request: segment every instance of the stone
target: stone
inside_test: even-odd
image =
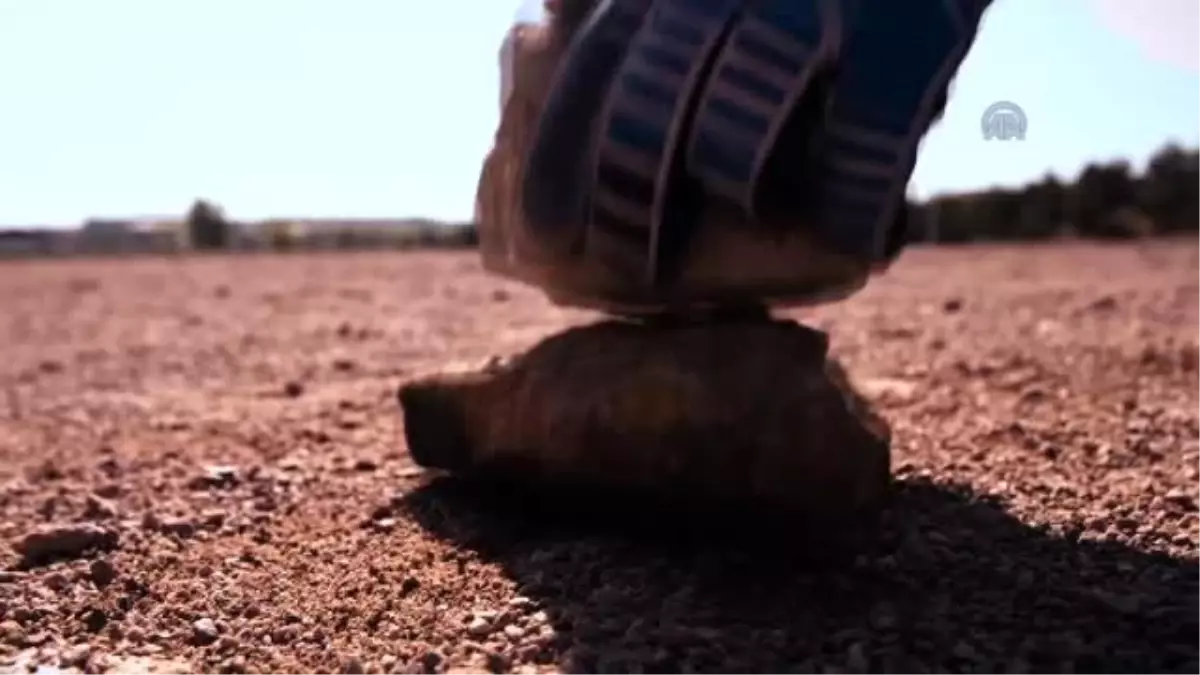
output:
[[[193,622],[192,627],[192,643],[200,645],[207,645],[217,641],[219,637],[219,631],[214,621],[206,616]]]
[[[89,566],[89,576],[97,588],[103,588],[109,585],[116,577],[117,573],[113,564],[109,561],[105,559],[96,559],[91,562]]]
[[[22,564],[26,566],[36,566],[59,558],[66,559],[77,558],[93,550],[111,550],[119,545],[119,534],[114,530],[90,523],[63,523],[42,525],[29,532],[14,544],[14,548],[22,557]]]
[[[549,484],[590,486],[758,503],[825,520],[877,512],[890,486],[890,428],[866,404],[837,362],[829,358],[826,335],[792,321],[774,320],[765,314],[708,322],[638,323],[612,320],[574,328],[552,336],[500,367],[466,373],[436,374],[406,383],[399,393],[409,451],[416,464],[462,476],[540,481]]]

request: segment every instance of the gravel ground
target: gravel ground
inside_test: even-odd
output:
[[[1117,246],[988,247],[911,251],[890,274],[850,301],[799,315],[830,333],[834,349],[894,426],[898,492],[876,540],[843,561],[818,567],[716,536],[683,544],[545,516],[557,509],[468,494],[455,484],[427,484],[405,455],[395,391],[404,378],[453,362],[471,362],[516,349],[591,315],[548,307],[536,292],[487,278],[468,254],[446,253],[11,263],[0,266],[0,345],[0,540],[0,602],[0,670],[267,672],[592,671],[1197,671],[1198,267],[1195,241]]]

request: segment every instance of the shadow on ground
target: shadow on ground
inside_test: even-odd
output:
[[[713,527],[658,506],[581,494],[536,496],[512,487],[487,489],[444,477],[408,495],[406,509],[424,528],[497,564],[516,581],[520,592],[542,606],[559,636],[541,658],[573,672],[919,672],[923,671],[1052,672],[1198,672],[1197,564],[1111,542],[1073,541],[1024,525],[998,505],[959,489],[912,481],[898,483],[891,507],[865,537],[833,546],[778,519],[727,518]]]

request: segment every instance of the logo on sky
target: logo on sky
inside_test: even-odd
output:
[[[998,101],[989,106],[985,111],[981,119],[981,127],[984,139],[1004,141],[1015,140],[1021,141],[1025,139],[1028,124],[1026,116],[1021,107],[1015,103],[1008,101]]]

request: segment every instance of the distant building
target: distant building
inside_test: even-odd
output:
[[[353,248],[387,248],[399,246],[419,238],[433,222],[416,219],[360,218],[330,218],[306,219],[289,219],[297,230],[303,248],[322,250],[331,250]]]
[[[93,219],[85,222],[75,237],[75,252],[85,254],[171,253],[180,249],[179,233],[168,229],[156,228],[149,220],[121,220]]]
[[[63,234],[70,234],[48,229],[15,229],[13,230],[0,230],[0,256],[52,255],[60,251],[63,246]]]
[[[76,250],[81,253],[115,253],[123,250],[132,231],[132,224],[126,221],[93,219],[85,222],[76,235]]]

